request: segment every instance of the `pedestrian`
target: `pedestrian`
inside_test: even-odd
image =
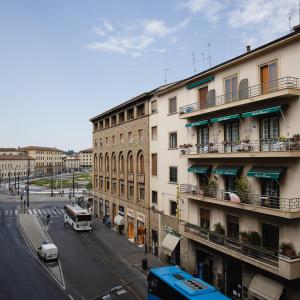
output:
[[[48,213],[47,218],[47,226],[49,223],[50,219],[50,215]]]
[[[23,198],[24,195],[22,190],[21,195],[21,200],[22,202]]]

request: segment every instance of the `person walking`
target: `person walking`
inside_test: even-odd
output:
[[[50,218],[50,214],[48,214],[47,217],[47,226],[49,224]]]

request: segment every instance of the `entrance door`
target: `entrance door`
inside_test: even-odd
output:
[[[235,300],[240,299],[242,299],[242,270],[241,263],[234,259],[227,256],[225,260],[226,264],[226,295],[230,298]]]
[[[224,151],[227,152],[233,152],[237,151],[237,146],[239,139],[239,123],[237,122],[233,122],[235,123],[228,123],[224,124],[224,140],[225,142],[224,147]]]
[[[268,93],[269,88],[268,90],[269,76],[268,65],[261,67],[260,72],[262,88],[262,94]]]
[[[208,87],[204,87],[200,89],[199,90],[199,97],[200,105],[200,109],[204,109],[206,108],[206,104],[208,89]]]
[[[198,153],[207,153],[209,149],[208,150],[209,144],[209,127],[204,126],[206,127],[201,127],[197,128],[197,142],[198,148],[197,146]]]

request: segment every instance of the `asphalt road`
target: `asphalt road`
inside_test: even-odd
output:
[[[64,226],[62,213],[52,214],[49,228],[49,232],[52,239],[59,248],[60,258],[65,282],[66,290],[60,288],[29,250],[24,242],[17,225],[17,216],[13,214],[20,204],[18,201],[12,202],[6,201],[0,203],[0,300],[31,299],[55,299],[90,300],[114,287],[119,286],[130,280],[131,284],[126,288],[127,293],[111,299],[146,299],[146,279],[141,273],[119,258],[118,249],[113,250],[107,245],[108,241],[104,241],[96,235],[97,228],[92,232],[75,232],[69,227]],[[46,201],[30,202],[30,210],[40,210],[42,220],[46,219],[45,211],[53,211],[55,206],[62,208],[66,202],[56,199]]]

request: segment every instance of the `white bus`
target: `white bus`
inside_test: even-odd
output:
[[[72,227],[73,229],[77,231],[92,230],[92,214],[90,213],[85,209],[77,205],[73,204],[67,204],[69,205],[65,205],[64,210],[65,208],[64,221],[65,223],[69,223]]]

